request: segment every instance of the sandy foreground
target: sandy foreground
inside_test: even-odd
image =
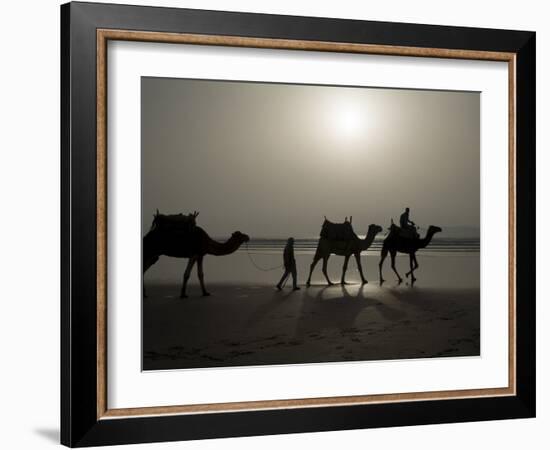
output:
[[[404,283],[398,285],[388,263],[384,272],[387,282],[380,286],[377,274],[377,259],[374,255],[362,258],[369,284],[361,286],[354,262],[350,264],[348,285],[326,286],[318,266],[309,289],[303,285],[311,255],[297,255],[301,291],[291,292],[290,281],[281,293],[273,288],[281,275],[281,270],[261,272],[252,266],[246,254],[239,253],[210,261],[205,266],[207,287],[213,296],[202,298],[194,273],[188,290],[189,298],[179,300],[180,283],[174,280],[173,274],[184,271],[185,260],[165,259],[146,279],[148,296],[143,302],[143,370],[176,369],[273,364],[282,364],[459,356],[477,356],[480,352],[480,319],[479,254],[419,256],[420,269],[414,286]],[[339,281],[342,258],[332,258],[329,272],[333,281]],[[273,255],[256,255],[253,260],[268,267],[279,261]],[[398,258],[399,269],[403,276],[409,261],[405,258]],[[172,280],[162,279],[170,274]]]

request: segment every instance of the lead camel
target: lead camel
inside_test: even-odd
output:
[[[179,258],[187,258],[188,262],[184,273],[182,286],[179,298],[186,298],[187,284],[192,270],[196,262],[198,276],[203,296],[211,295],[206,289],[204,283],[203,260],[206,255],[221,256],[232,254],[244,243],[249,241],[249,236],[238,231],[234,232],[226,242],[219,242],[214,240],[200,227],[193,225],[185,229],[169,228],[161,226],[156,226],[154,221],[152,229],[143,237],[143,275],[154,264],[156,263],[161,255]]]

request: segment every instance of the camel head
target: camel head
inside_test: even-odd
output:
[[[370,233],[371,229],[374,234],[375,235],[383,231],[383,228],[379,225],[374,224],[370,224],[369,227],[369,231]]]
[[[249,241],[250,239],[248,235],[244,234],[239,231],[235,231],[232,235],[231,238],[236,241],[240,243],[244,243]]]
[[[377,234],[381,232],[382,231],[382,227],[378,225],[374,224],[370,224],[368,228],[367,234],[365,236],[363,240],[364,244],[368,246],[367,247],[371,245],[375,238]]]
[[[151,231],[157,227],[160,214],[158,209],[156,209],[156,213],[153,216],[153,220],[151,225],[150,230]]]
[[[437,233],[442,232],[442,228],[438,227],[439,226],[430,225],[427,232],[428,235],[433,235]]]

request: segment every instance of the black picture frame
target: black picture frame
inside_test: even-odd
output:
[[[534,417],[536,407],[535,351],[535,52],[536,34],[532,32],[258,14],[87,3],[78,2],[61,5],[61,336],[61,443],[72,447],[321,431]],[[97,417],[97,367],[97,217],[96,58],[98,29],[131,30],[365,44],[408,47],[510,52],[516,54],[516,126],[515,130],[516,166],[516,395],[509,396],[282,409],[220,413],[147,416],[110,419]]]

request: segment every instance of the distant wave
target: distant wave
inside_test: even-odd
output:
[[[480,252],[480,242],[479,238],[434,238],[426,249],[419,250],[422,252]],[[248,243],[248,251],[255,253],[262,253],[269,254],[282,252],[286,243],[286,239],[258,238],[252,238]],[[318,242],[318,238],[295,238],[294,248],[296,253],[314,253]],[[383,238],[376,238],[367,253],[379,252],[382,246]],[[239,251],[246,251],[247,247],[243,246]]]

